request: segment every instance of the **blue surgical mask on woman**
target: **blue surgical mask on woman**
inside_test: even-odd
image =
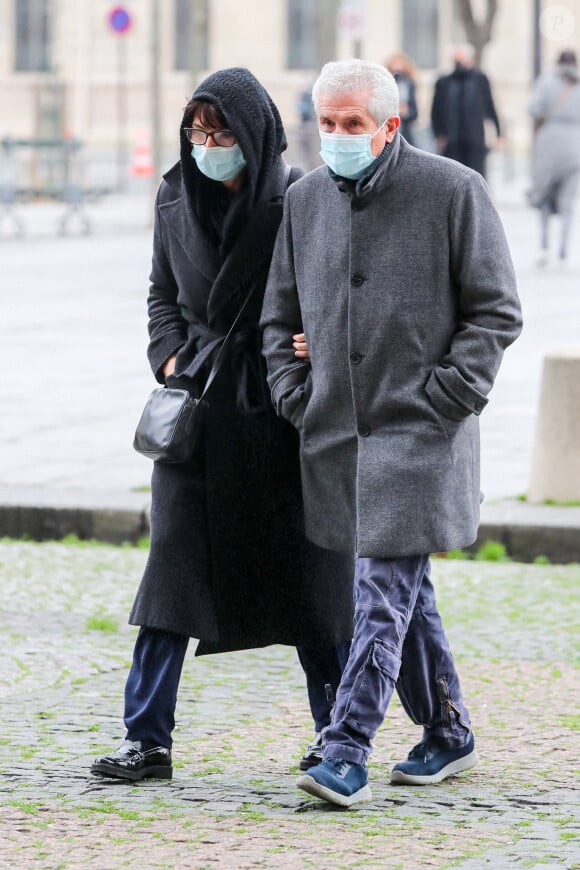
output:
[[[325,163],[336,175],[353,180],[360,177],[376,158],[371,149],[371,141],[385,125],[386,119],[373,134],[368,133],[362,134],[341,134],[320,132],[321,146],[320,156]]]
[[[192,148],[192,155],[200,171],[209,178],[216,181],[226,181],[235,178],[245,166],[246,160],[238,143],[230,147],[218,146],[208,147],[204,145],[198,145],[194,144]]]

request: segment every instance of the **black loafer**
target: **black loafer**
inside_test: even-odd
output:
[[[135,781],[148,778],[172,779],[172,771],[171,750],[160,745],[145,750],[141,741],[133,741],[125,740],[115,753],[96,759],[91,766],[91,773],[98,775]]]

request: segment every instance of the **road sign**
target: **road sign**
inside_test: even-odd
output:
[[[111,10],[108,17],[111,28],[118,34],[124,34],[131,28],[131,17],[128,11],[123,6],[117,6]]]
[[[366,3],[362,0],[342,0],[339,9],[337,19],[337,30],[339,35],[345,38],[355,41],[361,40],[365,37],[367,20],[366,11]]]

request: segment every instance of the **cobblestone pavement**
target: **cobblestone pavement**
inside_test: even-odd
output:
[[[347,811],[331,808],[295,789],[296,763],[311,732],[302,675],[293,650],[281,647],[186,661],[178,705],[174,781],[124,785],[89,776],[91,758],[114,747],[122,738],[121,699],[135,632],[125,619],[147,554],[143,549],[0,542],[1,605],[0,690],[0,867],[45,868],[323,868],[481,868],[538,867],[580,868],[580,629],[576,604],[580,566],[542,566],[437,560],[434,571],[441,606],[458,661],[477,736],[481,765],[472,773],[426,789],[389,786],[389,767],[404,756],[418,735],[395,702],[378,737],[370,768],[373,801]]]

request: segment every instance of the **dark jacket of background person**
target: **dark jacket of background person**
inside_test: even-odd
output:
[[[412,145],[416,145],[413,129],[414,123],[418,116],[418,112],[416,100],[415,67],[408,55],[403,52],[397,52],[388,59],[385,65],[395,78],[399,94],[399,115],[401,120],[400,131],[406,140]]]
[[[395,72],[394,75],[397,85],[399,93],[399,97],[402,108],[400,112],[401,121],[400,132],[410,144],[415,145],[415,138],[413,134],[413,125],[418,116],[418,111],[416,101],[416,88],[415,83],[412,78],[405,73],[401,72]]]
[[[269,382],[277,411],[300,430],[303,485],[308,535],[320,545],[337,548],[348,546],[361,557],[392,558],[464,547],[476,539],[480,508],[479,420],[506,347],[520,334],[521,318],[513,268],[502,225],[481,176],[458,164],[410,147],[402,137],[395,135],[385,161],[359,190],[357,182],[334,181],[325,166],[306,175],[289,189],[270,273],[262,317]],[[287,350],[288,336],[304,325],[311,362],[298,365]]]
[[[232,323],[249,288],[254,293],[221,370],[208,395],[209,408],[204,439],[192,463],[183,466],[155,463],[153,475],[152,535],[149,559],[129,621],[202,639],[197,654],[276,643],[309,646],[331,645],[352,635],[352,561],[307,544],[304,535],[297,434],[288,423],[276,417],[267,387],[258,320],[287,180],[282,154],[287,143],[277,110],[257,80],[246,70],[220,71],[217,78],[209,76],[193,96],[216,105],[235,134],[247,161],[247,184],[232,198],[221,183],[212,182],[201,174],[191,156],[191,146],[181,131],[181,161],[164,177],[157,199],[149,306],[149,362],[159,382],[164,384],[163,363],[177,351],[175,375],[167,379],[168,386],[185,386],[198,396],[219,342]],[[290,181],[301,175],[293,169]]]
[[[484,174],[485,155],[488,150],[486,146],[484,120],[488,119],[495,125],[497,136],[500,137],[500,124],[494,103],[488,78],[481,70],[457,63],[453,72],[440,78],[436,81],[431,113],[431,121],[434,135],[443,145],[441,152],[444,156],[454,159]]]
[[[552,212],[565,213],[572,210],[580,173],[580,76],[576,63],[567,61],[559,63],[554,71],[539,78],[535,84],[528,108],[537,129],[534,145],[532,165],[532,190],[530,194],[530,203],[540,209],[546,204]],[[567,55],[574,60],[574,54],[569,52],[562,55],[565,61]]]

